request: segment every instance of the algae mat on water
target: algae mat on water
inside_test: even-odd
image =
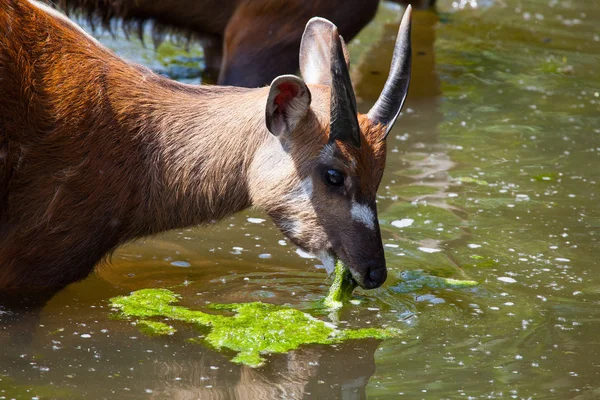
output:
[[[238,353],[231,361],[253,367],[260,366],[265,360],[262,355],[273,353],[284,353],[306,344],[332,344],[351,339],[373,338],[382,339],[399,336],[400,331],[393,329],[380,329],[374,328],[341,330],[304,312],[288,307],[257,302],[234,304],[213,304],[208,307],[213,310],[222,310],[235,312],[233,316],[206,313],[176,305],[180,298],[178,294],[166,289],[142,289],[128,295],[111,299],[111,305],[119,310],[122,316],[136,319],[143,332],[158,335],[173,334],[176,330],[163,322],[148,320],[159,317],[170,320],[186,322],[202,327],[210,327],[210,332],[204,337],[193,341],[203,342],[219,350],[228,349]]]

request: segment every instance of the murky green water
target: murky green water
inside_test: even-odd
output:
[[[363,304],[347,306],[339,315],[318,314],[313,305],[326,294],[329,282],[314,260],[300,258],[267,219],[256,211],[248,211],[207,228],[173,232],[124,247],[113,256],[112,266],[81,283],[68,287],[47,304],[39,321],[0,334],[0,398],[188,399],[353,398],[438,398],[600,399],[600,232],[600,73],[600,10],[593,1],[521,0],[479,1],[477,9],[470,6],[475,1],[442,0],[437,12],[415,12],[413,81],[406,109],[390,137],[387,172],[379,192],[380,218],[390,274],[384,288],[358,293]],[[389,326],[405,329],[405,337],[382,342],[371,340],[305,347],[289,354],[268,357],[266,366],[254,369],[230,363],[231,356],[183,340],[199,334],[192,327],[178,326],[178,334],[164,338],[145,337],[130,323],[109,319],[108,299],[144,287],[168,287],[176,285],[186,307],[201,308],[212,302],[225,303],[259,301],[290,305],[350,328]],[[373,103],[386,77],[399,11],[386,4],[376,20],[352,46],[354,81],[363,112]],[[157,59],[154,51],[104,34],[102,38],[123,55],[185,80],[200,82],[190,63],[202,62],[200,49],[190,55],[168,44]],[[443,289],[401,283],[420,270],[432,275],[476,280],[481,284],[475,288]]]

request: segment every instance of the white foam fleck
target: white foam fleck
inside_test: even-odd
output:
[[[424,247],[419,247],[418,249],[426,253],[435,253],[440,252],[443,250],[439,249]]]
[[[265,219],[259,218],[247,218],[247,221],[254,224],[259,224],[265,222]]]
[[[170,263],[170,264],[177,267],[181,267],[186,268],[191,266],[192,265],[188,262],[184,261],[174,261]]]
[[[409,218],[404,218],[404,219],[392,221],[391,224],[393,226],[398,228],[402,228],[410,226],[414,223],[414,220]]]
[[[509,277],[498,277],[497,279],[503,282],[508,283],[514,283],[518,282],[513,278]]]

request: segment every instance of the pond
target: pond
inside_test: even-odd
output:
[[[600,270],[600,77],[600,9],[590,0],[440,0],[436,11],[415,11],[413,29],[413,77],[407,104],[388,140],[388,163],[377,201],[389,272],[388,280],[381,289],[354,292],[359,304],[350,304],[330,315],[315,305],[326,295],[330,282],[316,259],[302,258],[263,213],[249,210],[208,227],[172,232],[124,246],[113,255],[110,265],[84,281],[67,287],[48,302],[39,317],[0,331],[0,399],[268,399],[275,398],[354,399],[439,398],[600,399]],[[289,353],[268,355],[263,366],[254,368],[230,362],[235,354],[185,340],[199,336],[197,328],[174,320],[175,335],[146,336],[130,321],[115,318],[108,300],[144,288],[170,288],[181,295],[181,306],[206,311],[212,303],[264,302],[294,307],[345,329],[388,327],[402,330],[400,337],[303,346]],[[374,103],[386,78],[401,8],[384,2],[375,19],[350,46],[353,76],[360,108],[364,113]],[[185,82],[201,83],[196,66],[202,63],[202,50],[192,42],[189,51],[168,41],[155,48],[100,32],[96,36],[120,54]],[[477,281],[477,286],[439,285],[427,276]]]

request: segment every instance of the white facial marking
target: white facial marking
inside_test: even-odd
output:
[[[371,208],[366,205],[358,203],[354,201],[352,203],[351,213],[352,219],[358,222],[363,223],[368,229],[375,230],[375,214]]]
[[[303,193],[306,197],[308,199],[312,198],[313,186],[313,182],[311,177],[308,177],[303,180],[300,185]]]
[[[318,258],[323,264],[322,268],[326,270],[329,275],[333,274],[335,270],[335,259],[330,253],[326,251],[322,251],[317,254],[310,253],[299,248],[295,251],[299,256],[303,258],[308,259]],[[317,266],[317,268],[321,268],[321,266]]]
[[[313,190],[313,183],[312,178],[308,177],[303,180],[292,190],[285,195],[284,201],[289,202],[296,203],[294,204],[304,203],[310,210],[314,212],[314,208],[310,201],[312,196]]]
[[[330,143],[326,144],[320,153],[320,159],[325,162],[329,162],[333,157],[334,159],[335,151],[336,149],[334,144]]]
[[[296,252],[301,258],[310,259],[316,258],[315,257],[312,253],[308,252],[305,251],[297,247]]]
[[[317,258],[322,262],[325,269],[329,275],[333,274],[335,270],[335,260],[333,256],[328,252],[327,251],[323,251],[318,254],[317,253]]]
[[[284,220],[279,223],[280,227],[281,230],[288,236],[292,238],[296,238],[300,236],[302,232],[302,224],[300,221],[296,221]]]
[[[55,9],[47,5],[34,0],[28,0],[32,5],[53,16],[54,17],[59,19],[67,23],[91,40],[99,46],[104,48],[104,46],[88,33],[84,30],[78,25],[72,21],[66,16]]]

